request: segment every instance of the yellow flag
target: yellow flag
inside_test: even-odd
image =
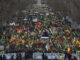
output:
[[[56,29],[56,27],[53,27],[54,32]]]
[[[71,33],[70,30],[66,30],[66,31],[69,35]]]
[[[64,39],[67,40],[66,37],[67,36],[63,36]]]
[[[22,40],[22,44],[24,45],[25,44],[25,40]]]
[[[80,48],[80,41],[78,45]]]
[[[31,42],[31,47],[33,44],[33,42]]]
[[[77,40],[76,43],[77,44],[80,42]]]
[[[67,48],[67,53],[70,53],[71,51],[70,47]]]

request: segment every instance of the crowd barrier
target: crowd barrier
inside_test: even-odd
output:
[[[37,52],[33,53],[33,57],[32,55],[33,60],[38,60],[36,59],[42,60],[43,58],[43,53],[46,57],[47,56],[48,59],[54,59],[61,60],[59,59],[64,60],[65,60],[65,54],[61,53],[44,53]],[[8,53],[4,54],[0,54],[0,58],[1,56],[3,58],[5,55],[6,60],[10,60],[14,59],[15,60],[17,59],[17,53]],[[72,58],[71,56],[72,60],[75,56],[77,59],[78,60],[80,60],[79,57],[80,56],[76,54],[72,54]],[[21,55],[21,59],[25,59],[25,52],[22,52]],[[26,55],[26,57],[27,57],[27,56]],[[13,57],[14,58],[12,58],[12,57]]]
[[[61,60],[59,59],[64,60],[65,60],[65,54],[61,53],[44,53],[44,55],[46,55],[48,59],[54,59]],[[33,59],[38,59],[42,60],[42,57],[43,53],[38,53],[40,52],[37,53],[33,53]],[[71,56],[72,60],[74,56],[75,57],[78,59],[76,60],[80,60],[79,57],[80,56],[76,54],[72,54],[72,58]]]

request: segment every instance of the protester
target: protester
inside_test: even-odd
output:
[[[54,51],[62,52],[67,51],[68,54],[74,51],[76,46],[76,51],[80,49],[80,30],[76,29],[73,30],[75,31],[72,30],[71,23],[67,20],[59,18],[58,19],[58,15],[54,12],[48,11],[49,12],[44,11],[46,12],[39,12],[36,14],[35,15],[35,10],[31,12],[29,11],[25,16],[23,15],[19,15],[21,16],[17,18],[20,18],[16,20],[13,20],[14,24],[12,23],[7,23],[4,30],[1,32],[3,33],[1,37],[0,42],[2,44],[4,44],[9,47],[7,48],[10,50],[24,50],[33,48],[33,49],[41,52],[45,51],[49,52],[52,51],[56,52]],[[44,40],[41,40],[41,37],[47,37],[51,38],[47,40],[48,39]],[[27,19],[26,24],[24,20],[24,19],[26,15],[27,17]],[[35,20],[37,22],[34,22]],[[47,14],[49,15],[46,15]],[[34,21],[33,20],[34,18]]]

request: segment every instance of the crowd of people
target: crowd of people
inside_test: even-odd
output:
[[[6,22],[7,23],[5,27],[2,32],[0,42],[0,44],[7,46],[6,49],[11,50],[19,50],[30,49],[42,52],[62,52],[62,53],[66,51],[67,51],[67,53],[75,52],[80,50],[80,30],[78,29],[72,29],[71,23],[72,25],[72,23],[64,18],[60,18],[56,13],[46,9],[39,10],[37,9],[32,9],[31,11],[27,11],[25,14],[21,14],[16,18],[18,19]],[[41,37],[49,37],[49,39],[43,40],[45,39],[41,39]]]

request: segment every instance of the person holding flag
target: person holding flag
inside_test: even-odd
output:
[[[69,47],[67,47],[67,53],[69,54],[71,52],[71,48]]]
[[[50,49],[50,46],[48,42],[45,47],[47,51]]]

